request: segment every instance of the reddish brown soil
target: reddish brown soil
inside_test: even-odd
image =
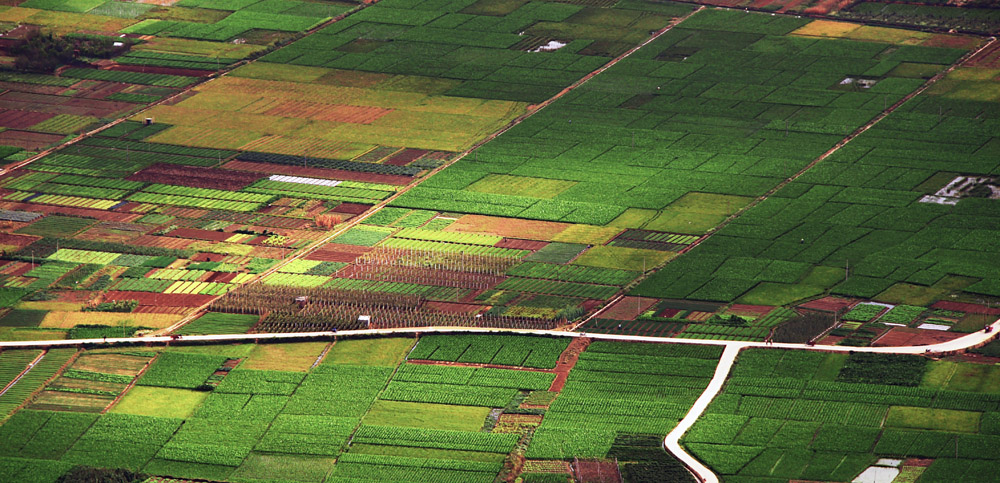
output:
[[[187,248],[195,241],[181,238],[167,237],[152,235],[143,235],[130,242],[136,245],[143,246],[166,248],[181,249]]]
[[[799,307],[807,309],[829,312],[835,312],[846,308],[856,301],[853,300],[830,296],[822,298],[799,305]]]
[[[576,481],[583,483],[622,483],[622,478],[618,469],[618,463],[614,460],[576,460],[574,464],[575,469]]]
[[[654,305],[658,300],[654,298],[636,297],[628,296],[621,299],[600,314],[600,318],[619,320],[633,320]]]
[[[5,145],[19,147],[27,150],[38,151],[63,139],[63,135],[25,131],[11,130],[0,132],[0,144]]]
[[[548,242],[541,241],[505,238],[494,245],[497,247],[504,248],[528,250],[536,251],[548,245]]]
[[[989,307],[976,304],[956,302],[946,301],[940,301],[931,306],[932,308],[953,311],[979,314],[996,315],[1000,315],[1000,308],[994,307]]]
[[[41,237],[1,233],[0,236],[0,245],[13,245],[22,248],[42,238]]]
[[[259,226],[271,228],[275,227],[279,228],[298,229],[303,229],[312,224],[312,221],[304,219],[275,216],[266,216],[255,222]]]
[[[314,260],[336,262],[352,262],[359,256],[372,250],[372,247],[349,245],[331,243],[323,246],[304,258],[308,260]]]
[[[194,262],[220,262],[225,261],[226,255],[211,253],[197,253],[190,259]]]
[[[367,173],[321,168],[314,168],[242,161],[230,161],[222,167],[233,170],[255,172],[270,174],[282,174],[296,176],[312,177],[328,179],[347,180],[404,186],[410,184],[414,179],[408,176]]]
[[[727,312],[741,314],[761,316],[765,315],[772,311],[775,308],[771,306],[751,305],[739,304],[733,304]]]
[[[916,458],[910,458],[905,460],[903,466],[924,467],[929,467],[933,463],[934,459]]]
[[[931,37],[920,44],[921,46],[934,47],[955,48],[973,50],[981,41],[978,37],[944,34],[936,34]],[[996,54],[1000,54],[1000,51],[993,50]]]
[[[188,69],[170,67],[134,65],[114,64],[106,68],[106,70],[122,71],[148,73],[182,76],[193,77],[206,77],[215,72],[212,70]]]
[[[362,214],[372,207],[373,205],[358,203],[345,202],[340,204],[330,211],[337,213],[355,214],[354,215]]]
[[[263,175],[244,172],[212,168],[189,166],[161,163],[157,163],[128,176],[127,180],[146,182],[233,191],[241,189],[264,177]]]
[[[570,224],[565,223],[507,218],[479,215],[465,215],[447,227],[444,231],[459,232],[492,233],[503,237],[538,240],[551,240],[554,236],[568,228]]]
[[[424,304],[424,307],[440,312],[449,313],[453,313],[474,314],[479,312],[486,308],[485,306],[476,304],[455,303],[449,302],[429,301]]]
[[[16,91],[8,91],[0,96],[0,108],[30,111],[45,112],[55,114],[71,114],[104,118],[116,113],[133,108],[134,104],[123,102],[44,94]]]
[[[418,159],[429,152],[424,150],[408,148],[386,160],[383,164],[400,166],[404,166]]]
[[[548,391],[559,392],[564,387],[570,371],[575,365],[578,360],[579,356],[586,348],[591,343],[592,339],[588,338],[574,338],[565,351],[560,356],[554,371],[556,376]]]
[[[963,336],[964,334],[952,332],[920,329],[901,327],[893,327],[889,332],[878,339],[872,346],[877,347],[888,347],[928,345],[943,342],[947,342]]]
[[[46,120],[56,115],[49,113],[20,110],[0,109],[0,127],[4,127],[12,129],[23,129]]]

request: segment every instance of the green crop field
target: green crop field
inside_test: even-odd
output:
[[[332,0],[182,0],[178,1],[30,0],[0,8],[0,299],[0,342],[90,339],[78,347],[0,351],[0,480],[48,483],[114,478],[154,483],[189,480],[243,483],[451,482],[688,481],[691,475],[662,445],[710,383],[726,341],[890,348],[947,342],[984,329],[1000,315],[1000,151],[998,15],[990,2],[779,0]],[[894,482],[993,481],[1000,381],[994,342],[969,354],[934,358],[886,353],[745,349],[709,408],[683,438],[684,447],[727,482],[867,481],[873,473],[893,474]],[[438,328],[578,331],[573,338],[490,333],[433,333]],[[116,337],[169,336],[170,344],[116,345]],[[658,343],[594,340],[589,334],[659,337]],[[393,332],[391,336],[342,337],[355,329]],[[264,341],[271,332],[293,343]],[[248,335],[232,345],[222,335]]]

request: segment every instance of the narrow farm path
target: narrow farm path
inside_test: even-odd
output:
[[[451,166],[467,156],[483,145],[493,140],[585,83],[633,54],[641,48],[656,40],[677,25],[704,8],[700,7],[694,11],[684,16],[676,18],[663,28],[657,31],[641,44],[637,45],[590,73],[584,76],[552,97],[532,107],[500,129],[481,139],[449,161],[432,170],[424,176],[368,209],[364,214],[359,215],[340,225],[326,236],[312,243],[255,277],[246,281],[244,286],[256,283],[286,266],[309,255],[328,242],[356,226],[412,189],[438,173]],[[203,311],[207,309],[218,296],[194,310],[191,314],[169,327],[156,331],[153,335],[164,335],[174,331],[193,320]]]
[[[4,394],[13,386],[19,381],[46,355],[47,351],[43,351],[30,362],[26,366],[23,370],[0,391],[0,397]]]

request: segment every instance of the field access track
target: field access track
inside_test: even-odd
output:
[[[663,441],[664,448],[687,466],[701,483],[718,483],[719,479],[712,471],[682,448],[679,442],[686,431],[691,428],[722,388],[739,352],[746,348],[771,348],[835,352],[861,352],[891,354],[911,354],[942,355],[985,344],[1000,335],[1000,319],[987,326],[990,332],[980,331],[947,342],[924,346],[888,347],[812,346],[804,344],[724,341],[606,334],[589,334],[582,332],[507,329],[436,327],[290,333],[209,335],[191,336],[156,336],[144,337],[33,341],[0,342],[0,350],[11,349],[92,346],[126,344],[148,345],[159,344],[194,344],[298,341],[310,339],[335,339],[339,337],[359,337],[430,333],[495,333],[560,337],[585,338],[614,341],[694,344],[723,346],[725,349],[710,383],[685,416]]]

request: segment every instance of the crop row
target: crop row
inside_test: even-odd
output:
[[[619,287],[593,284],[584,284],[537,279],[512,277],[505,280],[496,286],[496,289],[548,294],[604,300],[609,298],[619,291]]]
[[[493,246],[470,245],[432,241],[412,240],[396,238],[391,238],[384,241],[380,246],[388,248],[396,248],[412,250],[437,251],[444,252],[459,252],[472,255],[494,256],[508,258],[520,258],[530,253],[526,250],[493,247]]]

